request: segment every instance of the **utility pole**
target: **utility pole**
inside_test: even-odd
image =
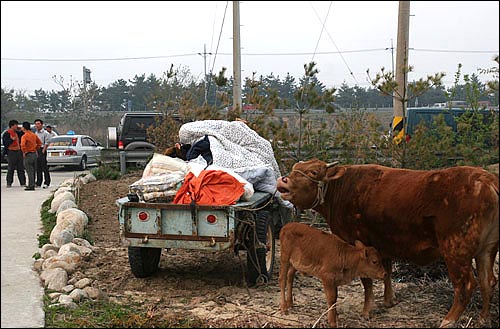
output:
[[[203,56],[204,60],[204,101],[206,105],[207,103],[207,81],[206,64],[206,60],[207,54],[210,55],[212,55],[212,53],[207,53],[206,50],[206,44],[204,44],[204,50],[203,54],[201,53],[197,53],[202,56]]]
[[[393,77],[395,73],[394,70],[394,52],[393,39],[391,39],[391,46],[390,48],[388,47],[384,49],[386,50],[390,49],[391,51],[391,55],[392,71]]]
[[[91,71],[84,66],[83,67],[83,77],[84,95],[84,110],[87,111],[88,111],[88,100],[87,87],[87,83],[91,83],[91,79],[90,75]]]
[[[242,108],[241,83],[241,60],[240,37],[240,24],[239,5],[239,1],[233,1],[233,75],[234,79],[233,86],[233,109],[238,109],[240,112]]]
[[[406,110],[407,86],[408,62],[409,34],[410,1],[399,1],[398,22],[397,42],[396,53],[396,65],[395,78],[397,85],[393,95],[393,121],[392,128],[394,135],[395,142],[399,144],[403,140],[405,135],[404,128],[405,124],[404,119]]]

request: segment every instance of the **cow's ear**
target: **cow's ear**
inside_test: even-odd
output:
[[[354,243],[356,247],[361,248],[365,248],[365,245],[359,240],[355,240],[355,243]]]
[[[330,180],[334,180],[338,179],[344,175],[346,171],[346,169],[343,165],[342,167],[334,167],[330,169],[327,169],[326,178]]]

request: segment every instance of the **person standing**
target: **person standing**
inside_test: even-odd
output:
[[[38,153],[36,171],[36,187],[42,187],[42,181],[44,181],[43,188],[47,188],[50,185],[51,181],[47,159],[47,149],[49,145],[49,142],[52,137],[43,127],[43,120],[37,118],[34,122],[36,130],[35,133],[42,142],[42,147],[37,151]]]
[[[23,153],[24,161],[24,165],[27,173],[28,179],[28,184],[25,190],[27,191],[31,191],[35,190],[35,175],[37,159],[37,150],[42,148],[42,143],[40,139],[36,134],[31,131],[31,125],[28,121],[23,121],[22,127],[24,134],[21,140],[21,149]]]
[[[51,126],[49,125],[47,125],[45,129],[46,129],[46,130],[51,136],[52,137],[57,136],[57,133],[54,131],[53,131]]]
[[[20,185],[25,187],[26,183],[26,179],[24,166],[23,161],[23,154],[21,150],[20,143],[23,132],[19,130],[18,126],[19,122],[16,120],[9,120],[9,129],[3,134],[2,139],[7,155],[8,166],[6,178],[8,188],[11,188],[14,178],[14,170],[16,170]]]

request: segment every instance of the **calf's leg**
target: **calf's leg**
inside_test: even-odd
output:
[[[394,291],[392,287],[391,277],[392,271],[392,263],[391,259],[383,259],[382,264],[387,274],[384,278],[384,305],[387,307],[393,307],[396,303]],[[375,308],[375,301],[373,291],[373,280],[369,278],[361,278],[365,293],[365,297],[362,315],[363,318],[368,319],[370,311]]]
[[[336,310],[337,292],[337,287],[333,282],[333,280],[331,280],[323,279],[322,281],[327,301],[328,309],[329,309],[328,314],[328,320],[329,324],[332,328],[336,328],[337,326],[337,314]]]
[[[287,314],[288,309],[289,305],[288,307],[285,297],[285,293],[287,288],[287,275],[290,264],[288,260],[283,257],[281,257],[280,265],[279,280],[280,290],[281,302],[280,309],[283,314]],[[292,287],[288,286],[288,290],[292,289],[290,288]]]
[[[287,276],[287,287],[286,302],[286,306],[287,310],[288,308],[293,306],[293,298],[292,293],[294,277],[295,277],[296,269],[292,266],[294,265],[290,265],[288,269]]]

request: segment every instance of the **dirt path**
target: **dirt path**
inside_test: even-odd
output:
[[[130,270],[126,248],[120,244],[116,200],[126,195],[130,184],[139,179],[142,172],[122,176],[120,180],[100,180],[84,185],[79,194],[79,206],[90,218],[88,229],[97,250],[79,269],[81,273],[98,281],[98,286],[107,293],[111,300],[120,303],[140,302],[151,312],[161,312],[166,317],[199,317],[210,327],[327,327],[327,319],[322,314],[326,309],[326,302],[321,283],[315,278],[297,275],[294,285],[295,306],[286,316],[279,313],[279,288],[278,284],[279,260],[279,241],[277,245],[277,257],[272,279],[267,285],[256,288],[247,288],[243,282],[246,255],[242,251],[238,257],[229,252],[216,252],[181,250],[163,251],[158,272],[150,278],[140,279],[134,277]],[[360,315],[364,298],[362,286],[358,278],[349,285],[339,287],[338,310],[340,327],[436,327],[446,314],[452,302],[453,290],[440,263],[426,268],[418,268],[409,264],[396,264],[393,278],[395,291],[400,303],[389,309],[382,306],[383,284],[376,280],[374,289],[377,307],[370,320],[364,320]],[[481,306],[481,299],[477,290],[473,300],[460,319],[459,327],[481,327],[477,322]],[[492,302],[492,327],[499,327],[498,284]],[[495,271],[498,276],[498,257]]]

